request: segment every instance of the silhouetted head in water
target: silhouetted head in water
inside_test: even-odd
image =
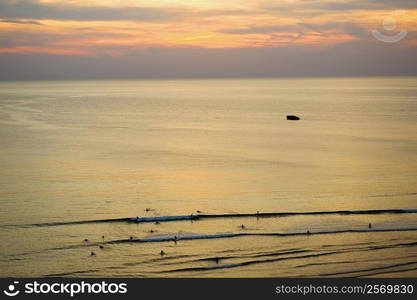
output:
[[[102,249],[105,247],[101,245],[100,244],[99,248]]]
[[[129,239],[132,240],[133,240],[133,236],[130,236]]]
[[[105,237],[104,238],[104,234],[102,237],[103,241]]]
[[[216,264],[220,263],[219,262],[219,258],[217,256],[215,259]]]
[[[150,233],[153,233],[154,232],[152,228],[150,231]]]
[[[148,212],[152,209],[149,208],[146,208],[145,211]]]
[[[158,225],[161,223],[158,221],[156,221],[155,224]]]
[[[240,227],[243,229],[246,227],[242,224]]]
[[[84,242],[88,242],[89,240],[88,239],[84,239]]]
[[[162,256],[166,254],[165,253],[162,249],[160,252],[161,257]]]
[[[93,256],[97,255],[95,253],[95,252],[92,251],[90,255]]]
[[[372,224],[370,223],[369,222],[368,228],[372,228]]]
[[[307,230],[307,234],[310,235],[311,234],[309,230]]]

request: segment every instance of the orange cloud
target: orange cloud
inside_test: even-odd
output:
[[[22,0],[20,6],[16,6],[15,1],[3,0],[0,4],[0,33],[3,37],[0,46],[0,53],[47,53],[63,55],[92,55],[96,53],[111,53],[119,55],[138,47],[190,47],[213,48],[264,47],[287,45],[326,46],[356,40],[372,40],[371,30],[380,27],[385,17],[393,13],[393,5],[384,1],[370,0],[371,4],[356,0],[336,1],[327,0],[303,1],[299,0],[285,1],[269,5],[263,0],[231,0],[226,2],[218,0],[201,0],[189,2],[170,0],[153,1],[147,0],[139,2],[121,0],[113,1],[91,0],[87,2],[71,2],[60,0],[39,1],[35,0]],[[397,7],[408,5],[404,14],[397,16],[398,27],[411,31],[417,31],[417,11],[408,0],[398,0]]]

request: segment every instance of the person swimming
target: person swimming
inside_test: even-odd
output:
[[[162,249],[160,252],[161,257],[162,256],[166,254],[165,253]]]
[[[239,227],[241,227],[241,229],[245,229],[245,226],[243,224]]]
[[[372,224],[370,222],[368,225],[369,230],[371,227],[372,229]]]
[[[92,251],[90,255],[92,256],[96,256],[95,252]]]

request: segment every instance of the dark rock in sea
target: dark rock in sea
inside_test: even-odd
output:
[[[288,120],[299,120],[301,119],[297,116],[293,115],[287,115],[286,118]]]

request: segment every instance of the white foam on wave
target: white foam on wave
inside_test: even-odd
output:
[[[198,219],[198,216],[196,215],[180,215],[176,216],[170,216],[150,217],[143,217],[129,218],[129,221],[134,222],[147,222],[166,221],[186,220],[191,220]]]
[[[130,240],[128,241],[135,242],[154,242],[175,241],[186,240],[207,239],[228,238],[233,237],[240,236],[243,234],[241,233],[220,233],[222,234],[203,235],[199,234],[191,235],[180,236],[172,235],[168,235],[155,237],[136,239]]]

